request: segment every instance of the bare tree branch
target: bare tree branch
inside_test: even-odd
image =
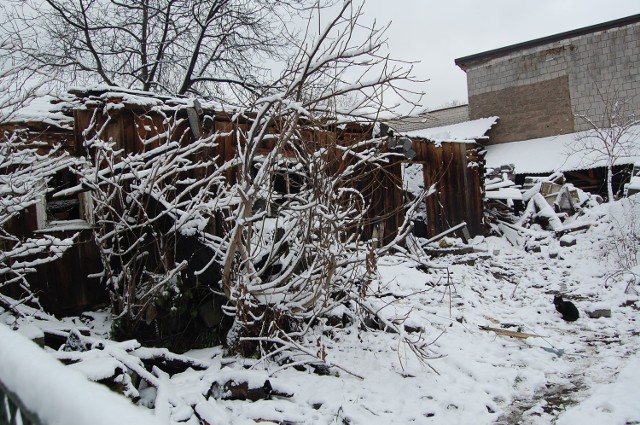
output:
[[[620,96],[617,90],[605,91],[600,87],[596,86],[601,104],[601,114],[576,114],[577,118],[587,125],[588,131],[579,133],[567,154],[585,158],[586,166],[603,162],[606,169],[606,178],[607,196],[609,203],[615,200],[613,189],[613,167],[621,160],[634,157],[640,154],[640,120],[630,108],[627,100]]]

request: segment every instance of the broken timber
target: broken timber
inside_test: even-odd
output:
[[[540,335],[525,333],[498,328],[495,328],[487,326],[480,325],[479,327],[481,330],[490,331],[495,333],[499,335],[512,337],[516,338],[525,339],[530,337],[534,338],[539,337],[544,337]]]
[[[448,235],[453,233],[459,230],[461,231],[461,237],[466,244],[471,237],[471,236],[467,228],[467,222],[461,222],[461,223],[449,229],[444,231],[433,237],[424,242],[424,245],[432,243],[437,241],[443,238]]]

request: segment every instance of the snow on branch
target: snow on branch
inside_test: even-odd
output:
[[[0,248],[0,277],[2,281],[0,288],[17,286],[22,295],[19,302],[32,302],[37,304],[37,297],[31,291],[27,277],[31,273],[35,272],[38,266],[58,260],[72,244],[77,235],[73,234],[66,238],[61,238],[47,234],[27,236],[23,236],[23,218],[28,211],[35,212],[36,204],[42,203],[47,193],[54,190],[48,186],[49,181],[60,171],[76,167],[77,160],[68,156],[59,146],[43,147],[37,143],[26,140],[17,133],[13,132],[0,135]],[[17,313],[12,302],[3,295],[0,295],[0,304],[5,308]]]

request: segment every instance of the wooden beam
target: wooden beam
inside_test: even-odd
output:
[[[542,337],[541,335],[525,333],[498,328],[495,328],[481,325],[479,327],[481,330],[490,331],[495,333],[499,335],[517,338],[524,339],[531,337],[535,338]]]

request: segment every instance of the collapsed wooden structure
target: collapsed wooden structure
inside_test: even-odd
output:
[[[234,158],[238,134],[249,129],[251,116],[239,120],[231,114],[202,106],[197,102],[111,88],[95,88],[69,91],[76,98],[65,112],[73,120],[58,126],[35,121],[6,125],[1,130],[7,131],[24,130],[30,139],[62,144],[65,150],[76,156],[86,156],[85,141],[99,127],[101,139],[112,141],[127,154],[139,152],[161,142],[159,134],[168,113],[184,118],[169,136],[170,140],[188,145],[204,135],[218,133],[217,148],[205,154],[217,157],[220,164]],[[370,225],[365,230],[365,239],[375,232],[386,240],[392,240],[404,219],[406,195],[403,189],[403,164],[412,163],[422,165],[423,188],[435,188],[434,194],[426,198],[425,205],[427,220],[417,236],[432,237],[464,222],[471,235],[483,234],[483,190],[484,162],[480,147],[474,141],[437,143],[423,139],[412,139],[411,147],[415,154],[411,159],[401,158],[391,159],[385,169],[356,182],[357,189],[363,193],[369,204]],[[59,261],[42,265],[29,279],[32,290],[40,293],[40,300],[44,308],[55,314],[74,312],[107,301],[98,276],[101,268],[99,255],[92,238],[90,205],[86,205],[81,193],[77,199],[78,206],[71,217],[47,210],[48,218],[39,217],[36,210],[11,223],[17,234],[26,235],[32,232],[44,232],[60,234],[79,231],[77,242]],[[331,124],[323,128],[311,127],[302,131],[305,142],[320,146],[355,143],[372,138],[374,125],[355,123]],[[213,223],[207,231],[221,233],[222,227]],[[259,148],[266,154],[274,147],[267,142]],[[61,181],[60,185],[74,186],[74,181]],[[235,178],[230,168],[226,177],[231,181]],[[277,134],[277,126],[274,122],[273,132]],[[143,144],[142,140],[155,142]],[[205,175],[193,175],[194,179]]]

